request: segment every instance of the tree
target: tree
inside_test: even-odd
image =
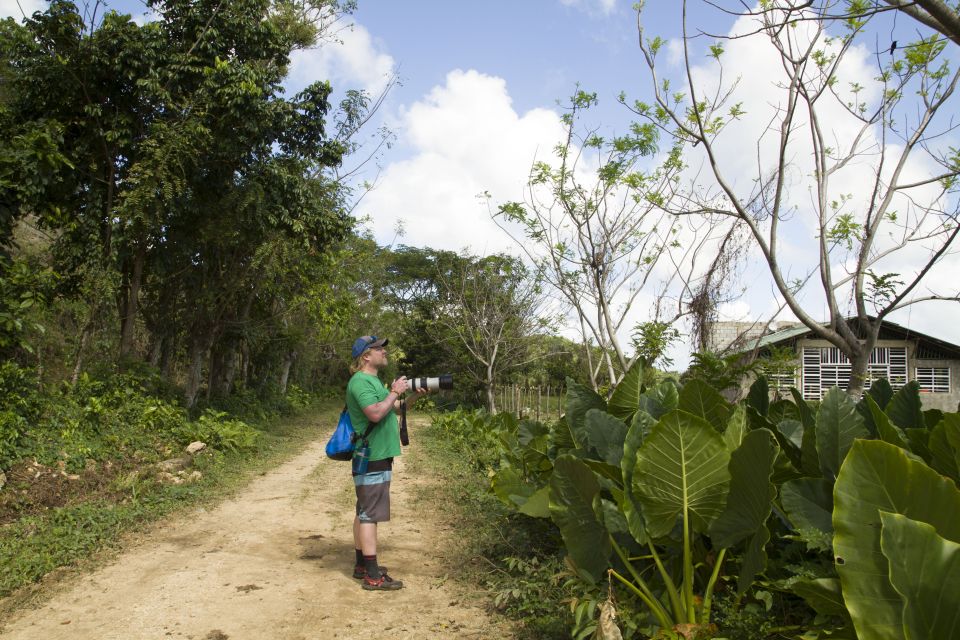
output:
[[[1,28],[13,36],[0,47],[4,92],[0,99],[0,119],[14,127],[2,133],[5,151],[0,154],[0,244],[6,244],[10,221],[33,212],[40,226],[55,231],[54,257],[74,296],[83,290],[86,274],[102,274],[96,281],[111,287],[97,296],[115,300],[120,364],[140,356],[137,338],[146,322],[151,360],[168,370],[173,355],[182,347],[188,354],[186,401],[194,402],[208,356],[208,394],[222,395],[231,388],[248,327],[286,325],[289,301],[303,290],[296,267],[275,257],[294,247],[313,256],[321,253],[350,229],[346,188],[330,173],[352,147],[349,138],[365,121],[370,103],[361,92],[349,92],[331,129],[330,84],[319,81],[290,99],[282,95],[291,50],[313,44],[348,5],[329,0],[301,3],[265,0],[185,3],[150,1],[159,19],[142,26],[114,11],[87,25],[75,4],[57,1],[19,26],[6,20]],[[86,328],[110,304],[90,304]],[[76,362],[79,369],[88,329],[84,329]]]
[[[638,298],[643,291],[651,297],[647,320],[667,328],[691,311],[689,303],[703,286],[712,291],[725,280],[721,275],[709,280],[716,269],[701,269],[702,258],[713,251],[717,262],[736,245],[721,240],[731,233],[707,219],[681,219],[667,213],[684,166],[677,143],[658,159],[658,127],[647,123],[635,125],[628,134],[605,139],[594,129],[583,130],[582,117],[597,102],[596,95],[577,89],[563,118],[567,136],[555,150],[555,164],[537,160],[532,167],[525,201],[500,204],[493,218],[517,243],[560,296],[573,309],[581,330],[593,388],[598,389],[603,369],[610,387],[616,384],[638,355],[627,353],[621,334],[627,331]],[[601,348],[602,360],[593,363],[590,342]]]
[[[960,11],[955,7],[951,7],[942,0],[863,0],[840,3],[835,0],[818,1],[810,0],[802,3],[789,3],[796,8],[810,10],[805,18],[802,14],[795,14],[784,20],[784,16],[775,2],[763,2],[754,10],[737,11],[723,10],[728,14],[740,16],[759,16],[767,14],[772,18],[772,22],[784,25],[809,20],[829,19],[834,20],[863,20],[894,11],[900,11],[921,24],[960,45]],[[896,40],[891,45],[891,53],[896,47]]]
[[[487,409],[492,413],[496,413],[495,386],[503,371],[523,364],[527,357],[530,339],[535,332],[545,327],[545,320],[541,317],[544,299],[537,278],[527,270],[519,260],[503,255],[497,255],[484,258],[463,258],[450,273],[440,274],[443,291],[443,306],[435,318],[454,339],[455,345],[464,348],[477,366],[466,367],[466,371],[485,388]]]
[[[665,43],[659,38],[646,39],[639,11],[640,46],[652,78],[653,104],[637,101],[630,106],[644,124],[656,126],[692,157],[700,155],[710,178],[669,203],[672,213],[685,216],[727,216],[745,229],[761,254],[780,296],[795,316],[817,336],[836,346],[851,362],[850,394],[858,394],[866,384],[868,363],[884,319],[892,312],[922,301],[960,299],[952,287],[935,289],[931,276],[957,236],[957,180],[960,156],[942,137],[954,130],[955,90],[960,75],[945,54],[944,39],[927,34],[899,48],[885,48],[872,54],[873,77],[849,74],[881,25],[873,23],[885,17],[878,3],[763,3],[747,36],[708,47],[712,66],[707,80],[696,75],[684,1],[684,76],[681,90],[658,74],[657,55]],[[739,100],[740,79],[724,75],[725,50],[762,37],[778,66],[765,88],[769,112],[760,101],[752,104]],[[743,155],[744,119],[751,109],[758,113],[749,134],[756,162],[748,175],[737,175],[733,167]],[[811,309],[826,306],[828,321],[822,324]],[[812,257],[802,264],[797,256]]]

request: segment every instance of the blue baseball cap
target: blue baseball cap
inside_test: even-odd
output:
[[[358,338],[357,338],[352,347],[352,356],[354,359],[359,357],[362,353],[368,349],[378,347],[382,347],[387,345],[389,341],[387,338],[379,338],[376,336],[363,336]]]

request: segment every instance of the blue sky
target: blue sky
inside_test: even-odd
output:
[[[526,175],[533,159],[546,159],[561,135],[559,100],[571,95],[577,83],[599,95],[600,107],[591,113],[591,123],[606,132],[623,132],[631,118],[615,101],[621,90],[631,97],[648,97],[650,81],[637,46],[636,17],[628,0],[490,0],[483,2],[444,0],[359,0],[358,10],[336,35],[337,41],[294,55],[288,87],[293,92],[313,80],[330,79],[337,91],[356,87],[378,92],[390,72],[397,70],[401,83],[389,93],[373,125],[386,125],[395,134],[395,143],[360,178],[375,182],[375,188],[358,203],[355,213],[366,218],[377,240],[486,254],[501,251],[518,252],[515,243],[493,224],[478,194],[490,191],[494,203],[522,199]],[[744,40],[729,44],[726,63],[750,104],[770,104],[770,53]],[[743,298],[721,310],[727,319],[769,318],[779,304],[763,266],[755,255],[744,265],[738,284],[747,288]],[[669,42],[658,62],[662,72],[679,77],[679,3],[669,0],[649,0],[644,16],[648,34],[666,37]],[[960,344],[960,305],[954,302],[915,306],[892,317],[895,322]],[[724,149],[733,180],[749,186],[757,150],[755,140],[761,114],[745,118],[737,135]],[[870,58],[897,36],[892,32],[877,34],[876,43],[851,56],[851,76],[870,78]],[[693,23],[725,34],[734,22],[694,3]],[[0,0],[0,15],[20,15],[20,7],[29,12],[45,5],[39,0]],[[796,237],[785,242],[784,255],[794,254],[800,264],[810,251],[799,241],[810,233],[798,225]],[[695,74],[708,83],[713,72],[702,52],[709,39],[700,39],[693,60]],[[934,274],[933,283],[955,278],[960,261],[953,255]],[[107,6],[142,17],[144,5],[136,1],[116,0]],[[645,320],[651,298],[640,298],[634,320]],[[914,31],[915,26],[902,19],[896,29]],[[812,300],[813,315],[824,317],[826,312]],[[686,357],[682,349],[675,354],[679,365]],[[395,236],[398,223],[406,230],[402,237]],[[909,260],[890,268],[907,269]],[[860,178],[851,173],[850,188]]]

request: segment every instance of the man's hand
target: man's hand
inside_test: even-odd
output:
[[[414,395],[407,401],[408,405],[412,405],[418,398],[429,393],[428,389],[419,386],[416,390]]]
[[[394,380],[390,387],[391,391],[402,397],[409,387],[409,384],[405,376],[401,376],[401,377]]]

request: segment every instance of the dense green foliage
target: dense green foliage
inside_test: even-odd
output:
[[[951,572],[960,538],[953,515],[960,503],[956,462],[960,453],[960,422],[955,414],[921,410],[918,389],[912,383],[895,392],[881,379],[859,403],[837,388],[815,406],[800,399],[771,401],[764,378],[757,380],[746,399],[733,406],[701,378],[645,384],[642,366],[634,366],[608,401],[570,380],[566,416],[552,424],[472,414],[444,417],[441,422],[454,442],[468,436],[483,444],[472,460],[490,471],[492,492],[520,514],[554,523],[580,584],[583,606],[595,608],[606,599],[607,582],[613,580],[625,638],[641,633],[663,638],[853,637],[868,638],[948,637],[946,614],[957,609],[956,592],[939,586]],[[596,629],[592,612],[574,624],[574,633]],[[927,573],[922,581],[905,568],[923,563]]]
[[[329,320],[336,309],[321,304],[314,283],[335,268],[328,250],[350,230],[345,187],[327,175],[348,150],[349,124],[367,108],[365,96],[351,92],[334,115],[328,83],[315,83],[289,99],[282,94],[291,51],[311,45],[320,34],[309,14],[342,10],[335,2],[297,3],[246,0],[232,4],[149,2],[159,19],[142,25],[112,10],[90,25],[73,3],[57,1],[19,26],[12,19],[0,22],[0,66],[5,88],[0,100],[0,248],[0,355],[29,362],[28,353],[43,348],[41,356],[76,383],[80,372],[110,362],[121,370],[147,360],[169,381],[182,386],[186,404],[194,406],[204,385],[203,400],[230,395],[237,385],[286,389],[291,364],[306,343],[312,323]],[[48,339],[37,330],[48,325],[56,329]]]
[[[3,414],[0,435],[3,446],[0,467],[6,470],[5,485],[0,500],[0,596],[38,580],[55,568],[80,562],[100,549],[118,544],[122,533],[172,511],[218,495],[242,483],[252,469],[261,469],[316,435],[315,410],[305,420],[293,417],[309,408],[301,391],[256,406],[256,411],[241,419],[210,410],[192,420],[184,408],[145,382],[126,375],[99,382],[83,377],[78,385],[64,387],[60,392],[38,395],[23,372],[7,364],[1,378],[7,390],[21,382],[22,402]],[[183,481],[162,469],[168,460],[187,463]],[[184,445],[198,439],[209,445],[201,453],[185,458]],[[336,403],[326,403],[324,422],[334,421]]]

